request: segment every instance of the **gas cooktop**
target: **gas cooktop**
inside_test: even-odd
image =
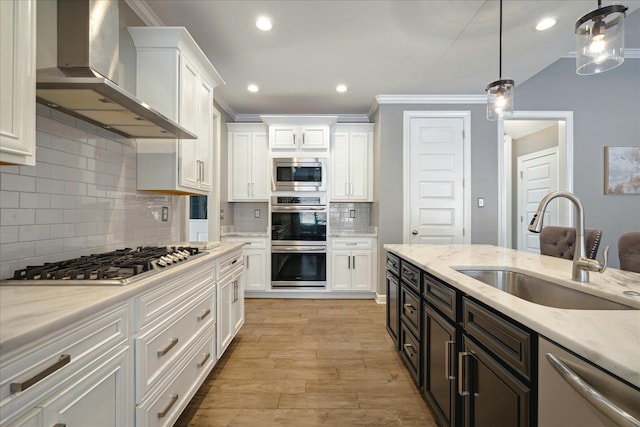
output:
[[[29,266],[15,271],[12,279],[0,281],[0,285],[92,285],[125,285],[154,273],[164,271],[173,266],[187,262],[205,253],[196,247],[184,246],[147,246],[149,247],[126,248],[99,254],[94,254],[64,261],[48,263],[36,266]]]

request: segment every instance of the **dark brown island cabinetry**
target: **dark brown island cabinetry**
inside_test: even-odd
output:
[[[387,304],[387,327],[409,372],[431,408],[439,425],[457,427],[528,427],[537,425],[536,387],[537,381],[537,336],[534,332],[458,290],[449,284],[392,253],[387,253],[387,290],[389,297]]]

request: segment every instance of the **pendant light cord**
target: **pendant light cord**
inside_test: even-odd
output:
[[[499,36],[499,75],[500,81],[502,78],[502,16],[503,12],[502,5],[502,0],[500,0],[500,15]]]

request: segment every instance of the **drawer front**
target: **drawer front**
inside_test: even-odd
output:
[[[423,294],[427,301],[437,308],[451,320],[455,322],[456,320],[456,291],[452,288],[440,282],[436,279],[427,274],[423,275]]]
[[[331,248],[334,249],[350,250],[361,249],[372,249],[372,241],[369,239],[337,239],[333,238]]]
[[[160,380],[163,375],[184,349],[188,347],[202,329],[207,326],[215,323],[215,298],[213,292],[208,292],[205,296],[201,296],[187,304],[187,308],[182,310],[178,315],[173,316],[150,331],[135,339],[136,375],[136,402],[140,402],[148,391]]]
[[[206,376],[211,370],[215,362],[215,335],[212,329],[207,331],[204,342],[199,342],[195,351],[189,352],[187,362],[182,364],[178,369],[168,374],[167,381],[160,386],[149,399],[136,407],[136,427],[156,427],[173,425],[182,411],[199,387]]]
[[[406,283],[419,295],[421,294],[420,283],[420,270],[416,267],[408,263],[401,259],[401,266],[400,275],[403,282]]]
[[[400,266],[400,260],[397,256],[393,254],[388,252],[387,255],[386,269],[390,271],[396,275],[397,276],[399,276]]]
[[[225,237],[222,240],[225,242],[240,243],[245,243],[245,246],[243,246],[243,249],[250,248],[265,249],[267,245],[266,243],[267,239],[265,238],[253,238],[231,237]]]
[[[530,355],[531,349],[531,335],[526,331],[490,311],[465,297],[463,301],[463,326],[467,333],[485,346],[511,367],[522,374],[526,379],[531,379]]]
[[[243,254],[242,250],[238,250],[224,259],[219,261],[219,266],[217,274],[217,278],[218,280],[234,271],[238,267],[243,265]]]
[[[421,307],[420,298],[409,289],[406,284],[402,283],[400,291],[400,297],[401,319],[403,320],[416,336],[420,336],[420,329]]]
[[[131,327],[131,307],[129,303],[124,303],[102,313],[67,327],[56,333],[17,349],[10,353],[1,355],[0,372],[0,404],[3,415],[8,414],[9,410],[5,409],[5,398],[12,406],[19,401],[46,394],[75,372],[116,346],[127,342]]]
[[[401,354],[411,376],[418,387],[420,386],[419,382],[421,351],[420,343],[410,330],[406,326],[405,324],[401,322],[401,331],[400,335],[401,343]]]
[[[175,312],[175,307],[179,304],[213,283],[214,269],[210,263],[206,263],[189,272],[181,275],[141,295],[134,298],[135,311],[136,315],[136,324],[135,331],[138,332],[148,326],[153,327],[151,324],[157,319],[162,319],[166,318],[167,314]]]

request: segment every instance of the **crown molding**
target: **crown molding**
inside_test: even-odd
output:
[[[125,0],[125,2],[143,21],[147,26],[164,26],[164,24],[160,18],[154,13],[145,0]]]
[[[237,121],[237,118],[239,115],[221,98],[214,95],[214,101],[234,122]]]
[[[239,123],[260,123],[262,122],[261,115],[259,114],[236,114],[236,115],[232,117],[234,118],[234,122]]]
[[[487,95],[376,95],[367,117],[372,117],[379,105],[384,104],[486,104]]]
[[[627,59],[640,59],[640,48],[625,48],[624,51],[624,58]],[[566,54],[561,58],[571,58],[575,59],[576,57],[576,53],[575,51],[571,51]]]
[[[369,118],[367,114],[339,114],[337,115],[338,117],[337,122],[340,123],[369,123]]]
[[[339,123],[369,123],[369,117],[365,114],[337,114],[330,117],[337,117],[336,122]],[[274,116],[255,114],[236,114],[233,118],[235,123],[248,123],[263,122],[263,117],[272,117]],[[297,115],[296,113],[295,117],[305,117],[305,115]],[[307,115],[310,117],[317,117],[317,115]]]

